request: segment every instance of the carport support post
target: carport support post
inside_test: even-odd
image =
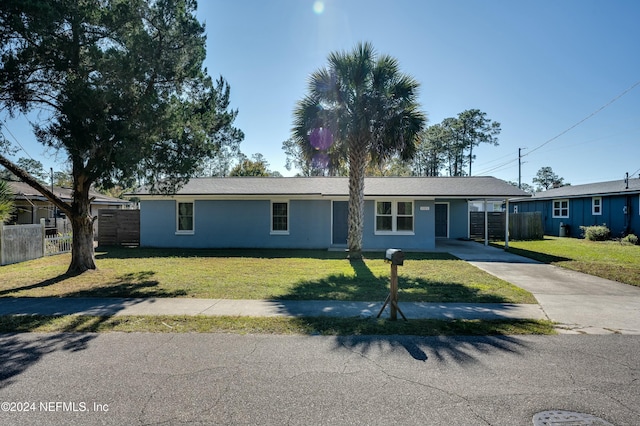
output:
[[[483,245],[488,246],[489,237],[488,234],[488,216],[487,203],[487,199],[484,199],[484,227],[485,241]]]
[[[509,247],[509,218],[510,214],[509,209],[509,201],[507,198],[505,201],[506,206],[505,229],[505,244],[504,248],[506,251]]]

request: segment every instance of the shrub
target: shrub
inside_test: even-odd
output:
[[[629,234],[623,238],[622,241],[622,242],[630,244],[637,245],[639,244],[639,237],[633,234]]]
[[[584,236],[587,240],[594,241],[605,241],[609,239],[610,235],[610,231],[608,227],[602,225],[598,226],[580,226],[580,228],[583,232]]]

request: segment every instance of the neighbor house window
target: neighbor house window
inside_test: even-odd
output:
[[[276,234],[289,234],[289,202],[271,202],[271,233]]]
[[[376,225],[375,229],[376,233],[387,233],[391,232],[406,233],[413,233],[414,229],[414,224],[413,201],[376,201]]]
[[[553,200],[553,218],[568,218],[569,216],[569,200]]]
[[[192,234],[194,231],[194,202],[177,202],[177,226],[176,233],[185,234]]]
[[[595,215],[602,215],[602,198],[600,197],[593,197],[592,200],[592,214]]]

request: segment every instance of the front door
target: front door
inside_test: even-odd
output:
[[[347,246],[348,228],[348,201],[333,201],[333,215],[332,238],[332,245]]]
[[[448,204],[435,204],[435,238],[448,238],[448,231],[449,227],[448,222]]]

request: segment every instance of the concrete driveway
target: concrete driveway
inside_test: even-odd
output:
[[[559,331],[567,333],[596,334],[618,333],[623,334],[640,334],[640,288],[545,264],[506,252],[501,249],[486,246],[475,242],[451,240],[438,241],[438,250],[448,252],[495,276],[533,293],[549,319],[559,323]]]

